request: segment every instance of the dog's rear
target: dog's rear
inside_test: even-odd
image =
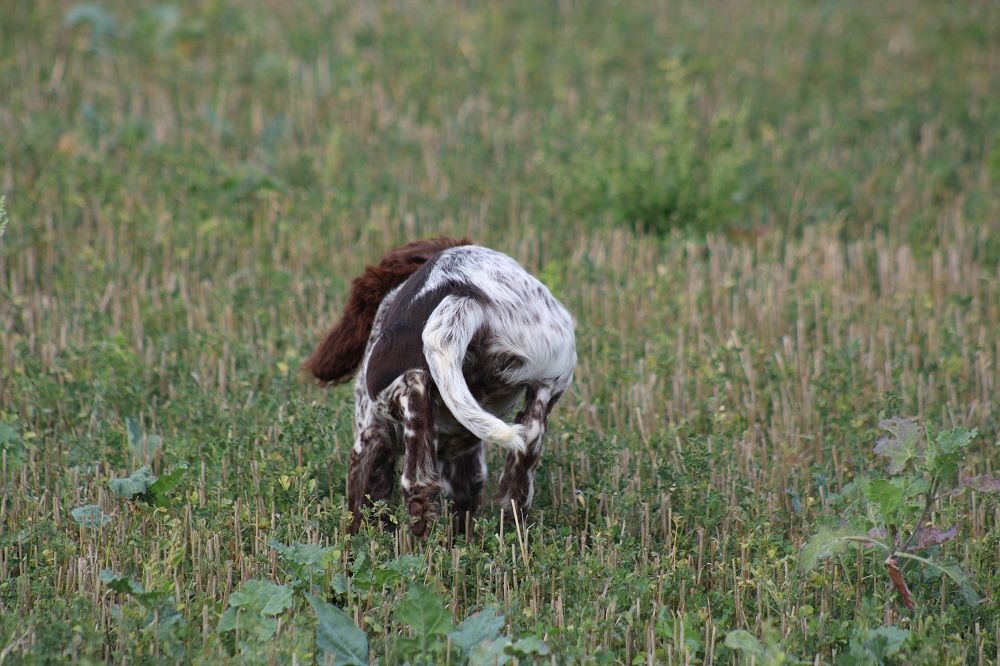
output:
[[[500,481],[501,508],[525,510],[532,501],[534,473],[538,463],[549,412],[571,381],[576,359],[571,317],[547,289],[505,254],[440,238],[429,247],[416,242],[387,255],[379,267],[371,267],[355,283],[344,319],[334,329],[306,365],[324,383],[343,381],[362,365],[356,384],[356,439],[349,471],[349,498],[356,529],[360,524],[360,508],[368,502],[389,501],[397,456],[404,453],[403,490],[416,535],[425,535],[437,514],[437,497],[442,490],[451,497],[459,517],[474,512],[485,478],[484,442],[497,444],[508,450],[507,464]],[[520,399],[524,406],[512,425],[502,419]]]
[[[387,294],[402,283],[435,255],[447,248],[470,244],[468,239],[459,240],[441,237],[436,239],[412,242],[385,255],[376,266],[368,266],[363,274],[353,281],[351,292],[341,319],[326,336],[323,341],[305,363],[303,367],[324,384],[336,384],[346,381],[352,377],[361,361],[369,338],[378,308]]]

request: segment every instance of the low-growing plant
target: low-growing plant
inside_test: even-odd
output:
[[[164,508],[170,505],[167,493],[176,487],[180,482],[188,468],[188,464],[182,462],[174,467],[170,472],[159,476],[154,475],[148,466],[140,468],[127,477],[113,479],[108,482],[108,487],[113,493],[126,500],[142,500],[151,505]]]
[[[631,125],[623,132],[618,118],[606,115],[583,125],[579,136],[575,136],[570,156],[562,162],[552,161],[549,168],[558,194],[564,199],[566,208],[581,216],[606,218],[615,225],[626,223],[642,231],[663,234],[674,228],[692,228],[702,232],[721,228],[737,219],[750,187],[749,166],[753,157],[745,112],[718,113],[706,118],[694,107],[692,78],[678,60],[667,60],[663,66],[663,85],[669,92],[669,102],[658,121]]]
[[[218,632],[225,634],[233,633],[235,650],[240,653],[252,655],[275,635],[278,627],[277,617],[293,605],[293,591],[290,587],[260,580],[251,580],[244,583],[241,588],[230,596],[228,607],[221,617],[218,626]]]
[[[957,526],[943,529],[928,522],[930,515],[942,500],[959,493],[965,488],[980,492],[998,492],[1000,481],[987,475],[959,480],[958,472],[970,443],[978,433],[975,429],[957,428],[939,431],[931,436],[923,425],[912,419],[894,417],[880,421],[879,427],[890,434],[879,439],[874,448],[875,454],[887,460],[889,476],[859,479],[844,494],[861,492],[862,501],[850,505],[864,510],[847,513],[843,525],[821,528],[801,549],[800,565],[804,571],[813,570],[821,561],[853,547],[882,554],[887,575],[905,607],[912,610],[915,606],[914,598],[903,572],[907,563],[917,563],[937,571],[953,580],[969,604],[978,604],[978,596],[969,577],[958,564],[930,553],[935,547],[958,536]]]
[[[137,602],[137,608],[118,607],[116,614],[117,619],[127,626],[135,626],[144,634],[152,636],[174,654],[179,655],[182,648],[178,641],[178,632],[184,628],[185,622],[175,603],[173,590],[148,590],[141,584],[127,576],[118,574],[108,568],[99,574],[99,580],[111,590]]]
[[[724,642],[725,646],[738,653],[742,654],[750,663],[754,663],[760,666],[783,666],[791,664],[807,664],[811,662],[801,660],[789,653],[783,648],[779,632],[769,623],[764,624],[761,640],[744,630],[736,630],[728,632]]]
[[[267,544],[277,551],[283,563],[293,579],[293,586],[297,589],[310,589],[321,584],[332,564],[339,559],[341,552],[338,548],[296,542],[286,545],[272,539]]]
[[[99,528],[113,521],[113,517],[104,513],[101,507],[97,505],[91,504],[78,507],[71,510],[71,516],[76,523],[86,528]]]

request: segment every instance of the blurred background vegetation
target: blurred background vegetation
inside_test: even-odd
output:
[[[913,581],[919,610],[902,617],[877,563],[850,558],[811,575],[796,572],[797,550],[817,522],[835,520],[850,494],[840,490],[870,467],[878,417],[899,413],[980,430],[966,473],[996,470],[1000,357],[1000,5],[991,1],[589,2],[391,2],[218,0],[154,3],[7,2],[0,10],[0,184],[10,221],[0,245],[0,438],[6,461],[0,481],[0,642],[25,661],[122,658],[309,660],[315,654],[312,617],[303,599],[274,641],[244,649],[220,639],[216,626],[235,586],[254,577],[284,581],[267,539],[343,546],[344,568],[353,547],[383,560],[401,552],[421,553],[457,618],[490,602],[506,613],[509,630],[542,636],[560,658],[620,663],[726,661],[725,631],[739,628],[826,664],[883,623],[909,627],[904,660],[931,664],[999,661],[997,505],[956,497],[939,519],[962,526],[963,540],[942,547],[972,573],[985,603],[964,608],[938,579]],[[532,578],[524,578],[489,508],[477,540],[456,548],[443,539],[413,545],[397,534],[346,538],[341,493],[351,435],[349,389],[320,393],[296,378],[297,367],[342,305],[349,280],[384,251],[416,237],[462,234],[511,254],[543,279],[577,316],[580,363],[576,387],[558,409],[541,481]],[[183,460],[193,465],[174,507],[154,511],[125,505],[107,493],[106,481],[148,462],[158,473]],[[171,645],[97,580],[107,566],[175,596],[183,626]],[[390,619],[402,582],[381,598],[338,597],[388,663],[406,652]],[[111,527],[86,530],[66,517],[72,507],[90,502],[117,516]],[[156,451],[136,451],[128,420],[158,437]]]

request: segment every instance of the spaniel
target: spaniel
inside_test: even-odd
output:
[[[477,510],[487,474],[483,444],[495,444],[507,450],[506,465],[498,484],[501,509],[524,511],[532,504],[534,478],[550,411],[571,383],[576,360],[572,317],[548,289],[507,255],[463,241],[440,238],[410,243],[385,255],[377,266],[370,266],[354,282],[343,316],[304,365],[323,384],[342,383],[355,374],[355,438],[348,471],[348,503],[353,514],[352,531],[360,529],[363,507],[391,499],[397,458],[403,455],[402,492],[414,536],[426,537],[438,515],[439,496],[451,497],[457,524],[468,526],[468,518]],[[512,425],[503,419],[520,404],[521,408]]]

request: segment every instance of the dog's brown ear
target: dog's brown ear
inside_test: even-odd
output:
[[[414,265],[418,266],[428,261],[443,250],[453,247],[472,244],[468,239],[457,240],[445,237],[412,242],[402,247],[391,251],[384,256],[380,262],[379,267],[389,269],[395,266]]]
[[[325,385],[345,382],[355,373],[362,359],[378,308],[385,296],[438,253],[448,248],[470,244],[469,239],[440,238],[411,242],[384,255],[378,265],[367,267],[362,275],[355,279],[342,317],[302,366]]]

